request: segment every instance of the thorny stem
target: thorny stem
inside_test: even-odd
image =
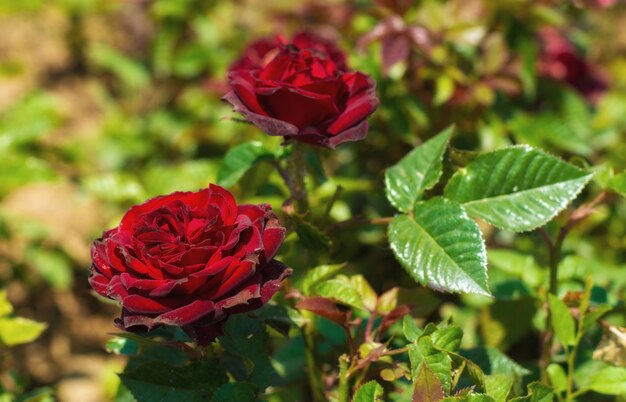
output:
[[[307,367],[307,374],[312,397],[315,402],[322,402],[326,400],[324,394],[324,385],[322,381],[322,376],[315,359],[315,328],[314,321],[315,317],[311,314],[307,312],[303,312],[304,317],[309,319],[309,322],[302,327],[302,332],[305,349],[305,355]]]
[[[372,337],[372,330],[373,326],[376,316],[375,312],[372,312],[369,317],[366,326],[364,338],[365,338],[365,342],[370,342],[373,340]]]
[[[308,197],[305,183],[306,169],[305,153],[306,149],[304,144],[297,142],[295,142],[292,147],[292,153],[288,160],[287,171],[291,182],[290,190],[292,193],[292,197],[296,204],[296,213],[305,214],[308,210]]]
[[[557,295],[558,291],[558,267],[561,257],[563,243],[568,233],[575,225],[589,216],[593,211],[593,209],[605,199],[608,193],[604,191],[599,194],[590,202],[582,205],[571,213],[566,223],[561,227],[557,236],[556,240],[552,240],[544,228],[539,228],[538,232],[548,247],[549,255],[549,267],[550,271],[549,294]],[[551,323],[551,313],[548,307],[546,318],[546,328],[543,339],[542,351],[540,361],[541,375],[543,381],[547,380],[547,366],[550,364],[553,335],[553,329]],[[575,358],[575,348],[572,352]]]
[[[348,402],[349,385],[348,368],[349,357],[344,354],[339,357],[339,373],[338,398],[338,402]]]
[[[574,387],[574,378],[575,362],[579,345],[584,334],[584,322],[587,310],[581,311],[578,321],[575,341],[568,355],[567,362],[567,371],[566,394],[565,402],[570,402],[575,399],[576,395],[573,391]],[[589,281],[586,286],[585,292],[590,291],[591,284]]]

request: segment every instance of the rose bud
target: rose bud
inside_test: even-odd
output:
[[[283,47],[289,44],[301,50],[307,50],[332,59],[339,70],[347,71],[346,57],[344,53],[339,50],[335,43],[311,32],[305,31],[301,31],[294,36],[290,43],[284,38],[279,36],[273,39],[268,38],[264,38],[254,41],[244,49],[243,56],[234,62],[229,69],[230,71],[243,69],[247,70],[255,68],[263,68],[278,54]]]
[[[231,70],[228,76],[231,90],[222,98],[233,105],[235,111],[243,115],[247,121],[254,124],[269,135],[282,136],[286,142],[293,140],[333,149],[344,142],[361,140],[366,137],[368,128],[367,117],[376,109],[378,102],[375,92],[375,82],[366,75],[357,71],[349,72],[342,71],[328,54],[317,50],[301,49],[291,44],[282,47],[277,55],[267,64],[260,68]]]
[[[284,278],[291,274],[291,269],[273,259],[285,236],[285,228],[280,224],[268,205],[237,205],[232,195],[226,189],[211,184],[208,189],[195,192],[179,192],[151,199],[143,204],[130,208],[123,217],[118,227],[104,232],[102,238],[94,241],[91,249],[92,263],[89,283],[98,294],[119,302],[122,307],[121,317],[115,321],[119,328],[135,332],[147,331],[162,325],[179,326],[200,345],[207,344],[222,334],[223,326],[230,315],[254,310],[266,303],[279,289]]]
[[[603,73],[596,66],[592,64],[578,53],[572,43],[567,39],[563,33],[554,28],[550,27],[540,31],[540,37],[543,47],[538,62],[538,71],[540,75],[551,79],[565,83],[574,88],[589,100],[593,102],[597,101],[602,94],[608,89],[607,81]]]

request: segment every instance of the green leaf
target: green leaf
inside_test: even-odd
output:
[[[228,151],[223,160],[218,171],[218,175],[217,182],[220,186],[229,187],[233,186],[244,174],[258,162],[263,159],[272,158],[273,154],[268,150],[259,142],[254,141],[252,142],[244,143],[236,146]]]
[[[608,185],[609,189],[625,197],[626,197],[626,172],[622,172],[610,178]]]
[[[383,395],[384,389],[376,381],[372,380],[359,387],[356,392],[351,402],[373,402],[380,401]]]
[[[350,282],[352,286],[359,294],[361,298],[363,305],[368,311],[372,312],[376,310],[378,296],[371,286],[367,281],[363,275],[354,275],[350,277]]]
[[[226,324],[224,335],[218,339],[224,350],[222,361],[228,372],[234,376],[237,381],[250,381],[263,389],[278,382],[278,374],[272,365],[268,355],[268,345],[269,337],[265,327],[259,319],[239,314],[230,316]]]
[[[510,400],[509,402],[552,402],[554,399],[553,389],[548,386],[539,382],[530,383],[527,387],[528,389],[528,396],[518,397]]]
[[[245,382],[232,382],[223,385],[216,390],[210,402],[234,401],[239,402],[253,402],[257,401],[256,392],[257,387],[254,384]]]
[[[592,378],[588,387],[593,391],[603,394],[610,395],[617,395],[626,394],[626,368],[609,366],[604,368],[596,373]]]
[[[486,255],[485,246],[479,229],[476,223],[468,217],[462,207],[455,202],[438,197],[425,202],[421,202],[415,205],[413,216],[401,215],[395,217],[389,227],[388,235],[391,248],[396,257],[411,276],[419,282],[438,290],[490,295],[487,280]]]
[[[173,366],[160,361],[154,361],[137,366],[131,370],[126,371],[120,375],[121,380],[130,391],[138,402],[151,402],[155,401],[166,402],[174,402],[181,401],[198,402],[210,400],[214,393],[220,386],[228,381],[226,374],[214,362],[199,360],[195,360],[181,367]]]
[[[441,400],[444,396],[444,391],[441,383],[439,380],[429,368],[427,364],[422,364],[418,373],[415,383],[412,401],[429,402],[433,402]]]
[[[441,105],[451,98],[454,93],[455,84],[453,79],[446,75],[441,75],[436,79],[435,86],[435,95],[433,99],[433,104],[437,106]]]
[[[13,311],[13,307],[9,301],[5,290],[0,290],[0,317],[4,317],[12,313]]]
[[[547,113],[539,114],[519,114],[508,124],[517,142],[522,143],[541,148],[554,146],[558,149],[586,156],[590,156],[593,152],[593,148],[590,144],[589,139],[581,136],[577,126],[569,124],[563,117],[555,114]]]
[[[485,376],[484,379],[486,387],[486,393],[493,398],[495,402],[505,402],[510,392],[513,385],[513,379],[511,376],[502,374],[493,375]]]
[[[294,215],[292,217],[293,223],[293,227],[303,247],[309,249],[319,251],[325,251],[329,249],[331,245],[331,240],[327,235],[314,225]]]
[[[445,196],[462,204],[470,215],[481,218],[499,228],[516,232],[528,231],[544,225],[563,209],[576,197],[593,175],[583,171],[557,158],[527,146],[514,146],[480,155],[453,176],[445,187]]]
[[[452,360],[456,368],[463,366],[465,367],[469,375],[480,388],[486,389],[485,379],[485,375],[483,371],[479,365],[461,355],[452,352],[448,352],[448,354]]]
[[[12,346],[32,342],[47,328],[47,324],[20,317],[10,318],[0,318],[0,344],[7,346]]]
[[[583,331],[585,331],[594,323],[598,320],[604,315],[613,310],[612,306],[608,304],[601,304],[589,310],[585,315],[583,321]]]
[[[452,382],[451,373],[452,365],[452,360],[448,354],[435,348],[429,337],[420,337],[416,343],[410,344],[408,352],[411,364],[412,378],[416,379],[420,371],[423,364],[427,365],[429,369],[439,380],[445,391],[449,390]]]
[[[442,173],[442,157],[454,128],[450,127],[439,134],[413,150],[397,163],[386,171],[385,178],[386,197],[394,207],[403,212],[408,212],[412,209],[416,201],[420,200],[424,191],[436,185]]]
[[[328,298],[342,304],[360,309],[364,308],[363,300],[358,290],[351,284],[349,280],[347,281],[336,278],[317,283],[317,284],[313,289],[313,295]]]
[[[553,387],[555,391],[559,392],[565,390],[567,386],[567,380],[565,371],[561,365],[553,363],[548,366],[546,370],[548,374],[550,382]]]
[[[453,397],[448,397],[441,400],[441,402],[449,402],[453,401],[464,402],[494,402],[494,400],[491,396],[484,394],[469,394],[469,395],[458,397],[457,398]]]
[[[422,331],[415,322],[414,318],[410,315],[405,315],[402,322],[404,337],[410,342],[415,342],[422,333]]]
[[[398,299],[400,288],[396,287],[393,287],[378,297],[376,308],[377,314],[384,315],[388,314],[396,308],[398,303]]]
[[[254,310],[254,315],[273,328],[282,334],[287,336],[291,327],[303,327],[306,321],[297,310],[286,305],[272,304],[265,304],[265,305],[255,311]]]
[[[520,377],[530,374],[530,371],[524,368],[496,348],[486,347],[481,347],[463,351],[463,355],[470,360],[477,363],[487,374],[503,374],[514,375]]]
[[[575,342],[576,336],[574,319],[565,303],[556,296],[549,294],[548,299],[549,303],[551,320],[556,336],[563,345],[573,345]]]
[[[105,345],[107,352],[116,354],[121,355],[136,355],[140,350],[141,344],[131,339],[127,338],[118,337],[114,337],[107,341]]]
[[[327,279],[333,276],[347,265],[344,263],[340,264],[322,265],[314,268],[307,271],[303,279],[302,280],[300,288],[303,294],[307,296],[311,295],[312,288],[318,283]]]
[[[458,352],[460,347],[463,335],[463,332],[461,328],[454,326],[446,326],[448,327],[438,328],[431,336],[434,346],[442,350],[450,352]]]

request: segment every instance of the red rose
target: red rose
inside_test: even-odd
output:
[[[607,81],[602,72],[577,52],[574,46],[566,37],[563,33],[554,28],[550,27],[540,31],[540,36],[543,46],[542,52],[539,58],[538,65],[539,74],[545,77],[558,81],[564,82],[574,88],[591,101],[595,101],[608,89]]]
[[[257,308],[265,303],[279,290],[281,281],[291,273],[291,269],[273,259],[285,236],[285,228],[280,224],[268,205],[237,205],[232,195],[221,187],[212,185],[207,189],[196,192],[179,192],[154,198],[141,205],[132,207],[124,216],[117,228],[104,232],[102,238],[94,241],[91,251],[93,263],[89,283],[101,295],[117,301],[122,305],[121,317],[115,321],[119,327],[131,331],[149,330],[160,325],[178,325],[200,344],[206,344],[221,334],[222,327],[230,314],[246,312]]]
[[[289,44],[301,50],[308,50],[326,57],[331,58],[339,70],[346,71],[347,67],[345,54],[339,50],[334,42],[321,37],[311,32],[303,31],[296,34],[293,38],[290,43],[283,37],[277,37],[273,39],[267,38],[263,38],[255,41],[246,47],[241,58],[234,62],[229,69],[231,71],[241,69],[247,70],[255,68],[263,68],[280,52],[281,48]]]
[[[283,137],[288,141],[292,139],[332,149],[344,142],[360,140],[366,137],[368,127],[366,118],[376,109],[378,102],[375,92],[375,82],[361,72],[348,72],[341,70],[330,55],[317,49],[302,49],[293,45],[283,45],[275,57],[265,65],[251,68],[235,68],[231,70],[228,77],[232,90],[222,98],[232,104],[235,110],[243,115],[246,120],[254,124],[268,134]]]

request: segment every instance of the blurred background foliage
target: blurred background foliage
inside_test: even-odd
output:
[[[515,143],[526,143],[543,148],[581,166],[593,166],[598,172],[589,193],[605,187],[626,188],[626,6],[599,1],[464,0],[294,1],[140,0],[0,0],[0,283],[18,315],[48,324],[36,342],[1,350],[0,400],[45,386],[53,387],[57,398],[66,401],[130,400],[113,373],[122,369],[125,360],[107,355],[103,346],[110,335],[117,307],[103,305],[91,295],[87,282],[90,243],[106,228],[115,226],[126,209],[153,196],[179,190],[195,190],[217,181],[231,188],[241,202],[269,202],[277,212],[289,194],[270,161],[282,152],[278,140],[233,119],[230,106],[219,101],[226,89],[226,69],[250,40],[263,36],[287,35],[304,28],[338,39],[352,66],[376,78],[381,106],[370,120],[371,130],[365,142],[340,147],[337,151],[316,150],[308,155],[313,211],[335,199],[323,220],[329,226],[316,228],[305,223],[292,230],[280,254],[298,272],[321,263],[351,261],[347,270],[365,275],[379,293],[398,283],[411,289],[405,296],[418,302],[415,314],[428,321],[451,317],[465,330],[464,348],[484,345],[500,349],[522,363],[537,359],[537,332],[544,323],[536,295],[545,291],[547,255],[536,233],[516,235],[483,227],[489,246],[490,280],[496,299],[441,294],[416,286],[400,267],[385,244],[383,227],[331,227],[331,223],[357,217],[384,217],[394,213],[381,191],[384,171],[415,146],[451,124],[457,125],[451,157],[461,167],[476,153]],[[564,246],[568,254],[560,269],[562,290],[581,290],[588,272],[594,275],[593,299],[616,308],[607,320],[615,325],[625,326],[626,201],[614,196],[596,214],[575,229]],[[546,26],[560,31],[585,66],[594,86],[545,74]],[[288,381],[297,382],[303,345],[278,340],[275,364]],[[224,162],[226,152],[247,141],[258,161],[252,168],[237,165],[238,157]],[[327,324],[328,355],[341,341],[332,325]],[[580,354],[588,359],[577,372],[582,377],[595,364],[588,349]],[[42,389],[33,398],[50,398],[50,389]],[[296,231],[307,250],[296,246]],[[271,400],[287,400],[290,391]]]

